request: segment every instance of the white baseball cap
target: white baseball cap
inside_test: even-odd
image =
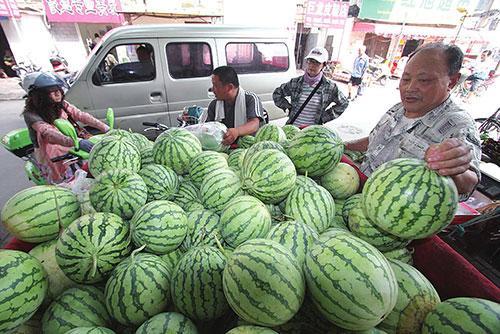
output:
[[[315,47],[317,48],[313,48],[310,52],[305,58],[306,60],[309,59],[313,59],[321,63],[324,63],[328,61],[328,52],[325,48],[319,47]]]

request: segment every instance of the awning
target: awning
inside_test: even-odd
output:
[[[421,39],[429,37],[451,37],[455,35],[457,30],[453,28],[443,28],[419,26],[406,25],[382,24],[378,23],[356,22],[353,27],[353,31],[372,33],[386,37],[398,36],[400,35],[410,38],[417,39]]]

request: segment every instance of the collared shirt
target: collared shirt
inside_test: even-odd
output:
[[[332,120],[340,116],[347,107],[349,103],[347,99],[338,88],[334,82],[327,78],[323,77],[323,82],[315,94],[320,94],[321,107],[316,111],[315,118],[315,124],[323,124]],[[275,89],[273,93],[273,98],[275,105],[282,110],[290,109],[289,119],[293,117],[295,112],[301,107],[300,100],[302,95],[303,87],[303,75],[292,79],[288,82]],[[289,95],[291,102],[286,99]]]
[[[368,57],[364,54],[363,55],[356,57],[354,62],[353,69],[351,76],[357,78],[362,78],[368,66],[369,61]]]
[[[447,100],[424,116],[403,126],[397,126],[404,118],[404,108],[401,102],[392,107],[381,119],[369,135],[369,145],[361,169],[366,175],[370,175],[375,169],[385,162],[398,158],[413,158],[424,159],[427,148],[432,144],[437,144],[449,138],[459,138],[472,149],[473,159],[470,166],[480,179],[479,163],[481,158],[481,146],[478,132],[473,119],[468,113],[448,98]],[[466,198],[471,194],[462,194],[461,199]]]

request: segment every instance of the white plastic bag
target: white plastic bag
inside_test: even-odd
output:
[[[74,177],[71,181],[64,183],[58,185],[71,190],[77,197],[78,201],[80,202],[81,214],[83,215],[96,212],[92,205],[90,201],[89,195],[89,191],[95,180],[87,177],[87,172],[81,169],[80,169],[75,172]]]
[[[184,128],[189,131],[195,135],[200,141],[202,145],[203,150],[209,150],[213,151],[222,152],[226,151],[228,147],[222,143],[224,135],[227,131],[227,127],[223,124],[219,122],[206,122],[206,123],[191,125]]]

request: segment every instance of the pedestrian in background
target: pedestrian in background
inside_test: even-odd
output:
[[[362,82],[362,80],[369,63],[369,57],[365,54],[366,48],[364,45],[358,48],[358,56],[354,59],[353,70],[348,85],[348,97],[352,102],[356,98],[359,93],[358,89]]]
[[[334,82],[323,75],[323,70],[328,62],[328,51],[324,48],[317,47],[312,49],[305,58],[307,65],[304,75],[292,79],[288,82],[275,89],[273,93],[273,99],[276,106],[288,113],[288,118],[287,124],[292,124],[301,127],[316,124],[323,124],[340,116],[348,106],[348,101]],[[285,97],[290,97],[290,103]]]
[[[476,60],[472,66],[472,74],[466,79],[471,81],[470,91],[472,92],[476,90],[480,83],[488,79],[492,65],[490,61],[490,57],[492,53],[490,50],[486,50],[481,53],[480,57]]]

